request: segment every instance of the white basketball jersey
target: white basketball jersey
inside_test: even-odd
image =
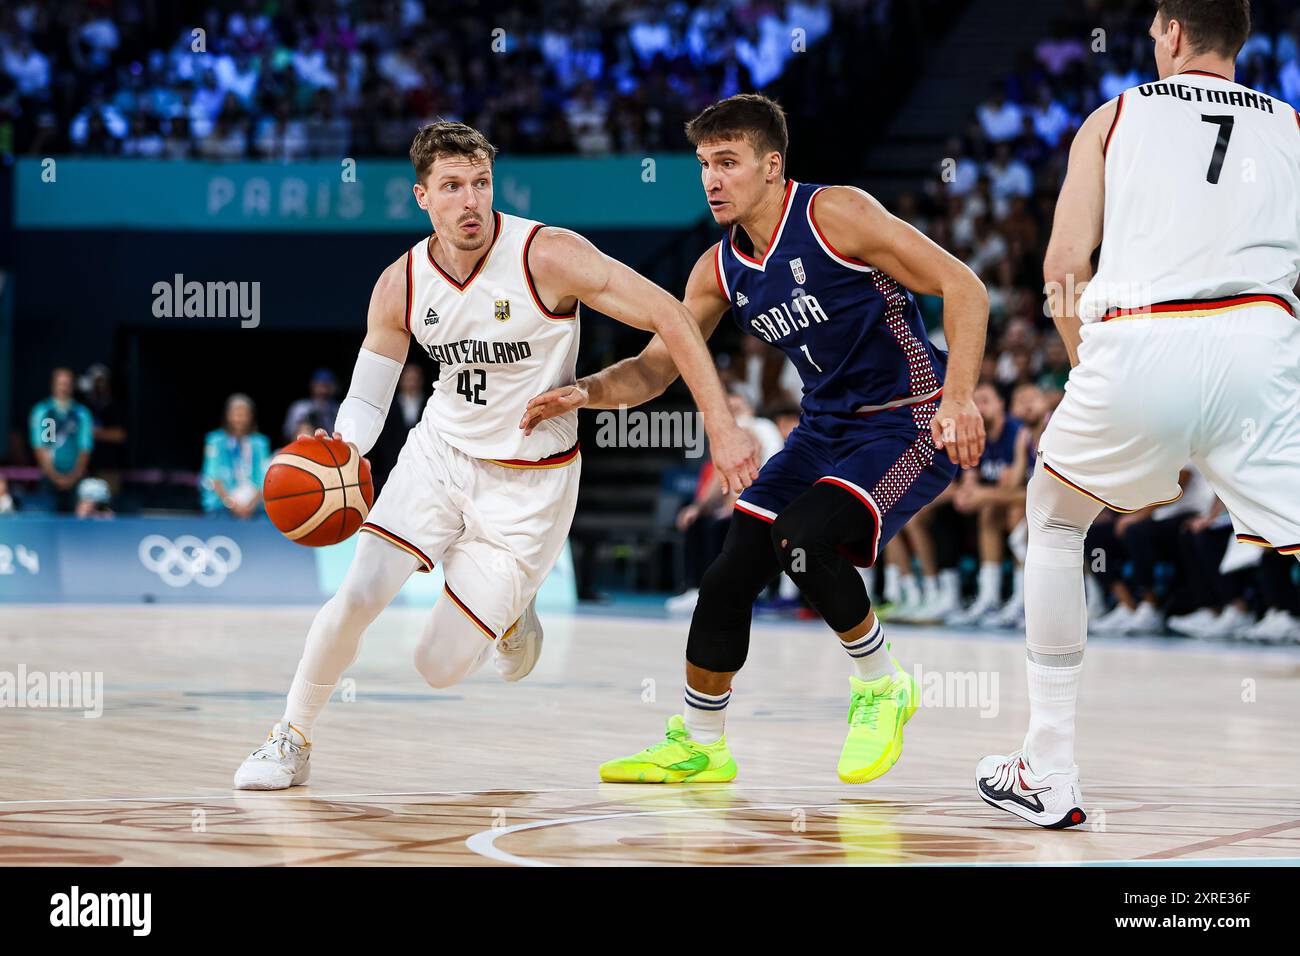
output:
[[[526,262],[526,254],[540,223],[494,211],[495,228],[492,242],[464,283],[459,283],[436,264],[430,252],[431,236],[407,251],[407,328],[439,367],[438,381],[416,428],[437,432],[448,444],[475,458],[535,462],[569,450],[577,443],[577,415],[575,411],[540,423],[528,438],[518,426],[528,400],[549,389],[574,383],[579,339],[577,313],[553,314],[539,301]]]
[[[1193,71],[1130,89],[1120,96],[1117,116],[1106,141],[1104,227],[1098,271],[1081,296],[1079,310],[1083,322],[1098,321],[1110,311],[1255,294],[1279,298],[1295,314],[1298,305],[1294,290],[1300,271],[1300,117],[1290,105],[1214,74]]]

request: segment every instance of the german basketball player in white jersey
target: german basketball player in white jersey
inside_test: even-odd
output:
[[[371,294],[366,333],[334,435],[364,454],[372,447],[384,423],[412,336],[439,365],[439,381],[364,525],[345,582],[314,618],[280,723],[235,773],[236,789],[278,790],[301,784],[308,779],[313,725],[344,671],[358,656],[363,632],[414,572],[428,572],[441,560],[447,587],[429,617],[415,655],[415,666],[431,687],[448,687],[475,671],[491,655],[503,679],[517,682],[532,670],[542,645],[542,629],[533,606],[536,593],[562,550],[574,514],[580,472],[576,413],[553,419],[526,435],[516,426],[531,396],[575,381],[579,301],[625,324],[655,333],[666,343],[696,399],[724,485],[739,492],[758,475],[753,440],[735,423],[699,328],[684,306],[662,289],[569,231],[493,211],[493,147],[480,133],[460,123],[440,122],[421,128],[411,147],[415,201],[427,213],[434,232],[385,269]]]
[[[976,770],[977,791],[985,801],[1042,827],[1061,828],[1083,823],[1086,814],[1074,752],[1076,699],[1086,634],[1083,566],[1085,533],[1103,506],[1126,513],[1179,497],[1178,472],[1189,460],[1197,464],[1231,514],[1238,539],[1293,555],[1300,553],[1300,328],[1295,290],[1300,273],[1300,116],[1287,104],[1234,82],[1235,59],[1250,33],[1249,0],[1163,0],[1151,25],[1159,80],[1129,90],[1088,117],[1074,139],[1045,262],[1049,302],[1073,363],[1064,398],[1046,430],[1028,496],[1029,537],[1025,581],[1030,723],[1022,748],[1011,754],[985,757]],[[1100,244],[1099,266],[1093,276],[1090,258]]]

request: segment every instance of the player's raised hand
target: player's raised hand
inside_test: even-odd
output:
[[[932,435],[936,449],[946,450],[952,462],[966,468],[976,467],[984,451],[985,435],[983,419],[972,399],[960,402],[944,397],[931,422]]]
[[[556,388],[534,397],[527,404],[519,427],[525,431],[525,435],[531,435],[532,431],[540,422],[586,406],[589,398],[586,388],[579,384],[573,384]]]
[[[724,494],[739,493],[751,485],[759,473],[758,446],[751,433],[738,425],[733,420],[711,431],[709,435],[712,461],[719,475]]]

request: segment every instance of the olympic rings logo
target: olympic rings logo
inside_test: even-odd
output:
[[[223,583],[241,564],[242,556],[239,546],[227,536],[216,535],[205,541],[193,535],[180,535],[174,542],[162,535],[152,534],[142,539],[138,548],[139,559],[146,569],[159,575],[162,581],[170,586],[179,588],[195,582],[204,587],[213,588]]]

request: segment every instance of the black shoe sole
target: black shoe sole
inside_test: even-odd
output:
[[[1009,809],[1002,804],[989,799],[980,792],[981,799],[990,806],[1017,817],[1025,822],[1043,829],[1058,830],[1066,829],[1081,825],[1087,821],[1086,813],[1079,807],[1072,808],[1061,820],[1048,824],[1039,823],[1029,819]]]

